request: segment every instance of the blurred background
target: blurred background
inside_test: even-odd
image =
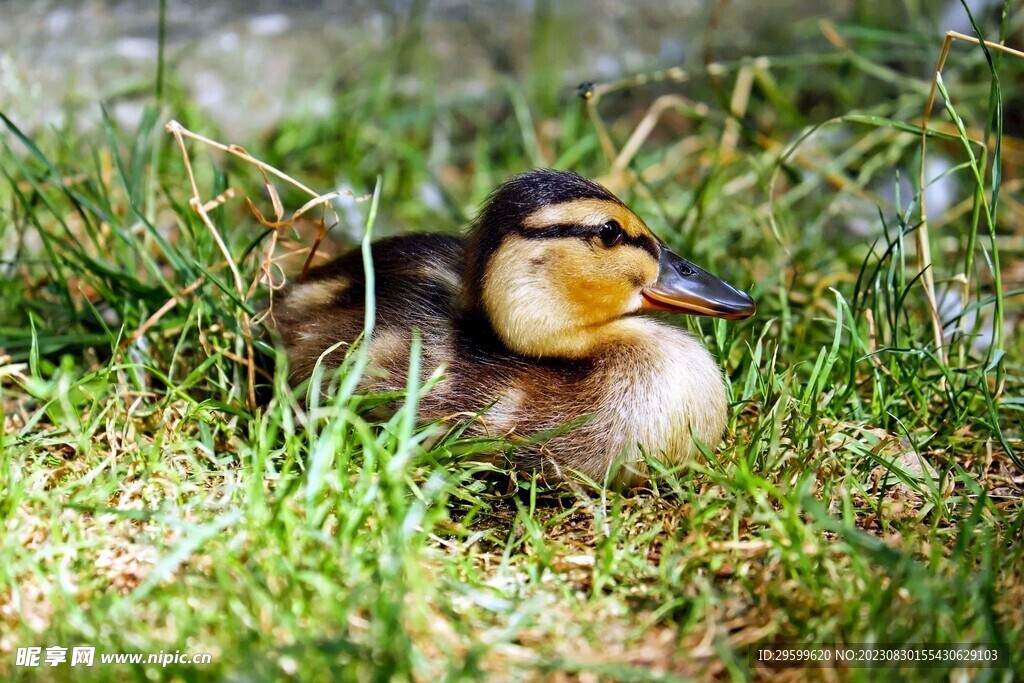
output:
[[[214,123],[240,142],[265,133],[289,117],[329,117],[337,112],[336,96],[370,76],[379,76],[377,65],[386,63],[403,96],[436,99],[440,107],[501,99],[505,78],[527,85],[531,102],[546,112],[566,103],[579,81],[605,81],[676,65],[690,66],[760,55],[807,53],[827,46],[819,26],[821,19],[890,31],[909,29],[935,39],[928,46],[934,53],[945,30],[971,31],[960,1],[800,0],[650,0],[640,3],[535,0],[469,2],[465,0],[342,1],[264,0],[208,3],[166,0],[167,77]],[[158,48],[160,3],[154,0],[112,1],[77,1],[4,0],[0,32],[0,108],[23,122],[24,129],[91,123],[98,114],[81,104],[106,101],[120,122],[138,121],[142,97],[151,93]],[[995,27],[1000,2],[969,0],[983,27]],[[900,55],[919,77],[935,60],[913,65],[915,53]]]

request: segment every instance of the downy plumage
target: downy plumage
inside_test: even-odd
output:
[[[618,483],[635,483],[647,474],[640,450],[673,464],[695,453],[694,437],[714,448],[722,438],[729,408],[721,370],[701,342],[681,329],[641,313],[652,310],[740,319],[754,314],[754,302],[747,295],[671,252],[628,207],[603,187],[574,173],[540,170],[515,176],[492,193],[466,239],[443,234],[418,234],[381,240],[372,246],[377,316],[369,348],[371,366],[361,382],[367,391],[401,391],[405,387],[413,329],[421,331],[423,379],[442,366],[445,378],[420,401],[420,417],[425,423],[488,410],[468,428],[470,433],[526,438],[589,415],[581,425],[538,444],[527,444],[513,451],[513,465],[519,469],[540,469],[551,479],[578,473],[601,483],[613,472]],[[336,342],[353,342],[363,330],[365,284],[361,254],[356,249],[312,270],[303,282],[290,286],[274,304],[271,319],[285,346],[294,382],[308,378],[321,355]],[[348,349],[343,345],[324,359],[328,366],[337,365]]]

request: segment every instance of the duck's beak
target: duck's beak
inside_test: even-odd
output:
[[[751,296],[674,253],[665,246],[661,246],[659,257],[659,274],[656,282],[643,290],[644,309],[668,311],[676,313],[702,315],[734,320],[748,318],[755,313],[755,304]]]

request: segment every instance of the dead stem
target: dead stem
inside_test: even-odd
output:
[[[321,195],[285,173],[250,155],[241,146],[224,144],[190,131],[174,120],[166,123],[166,130],[173,135],[181,152],[192,195],[189,204],[209,231],[231,272],[235,290],[241,300],[246,301],[253,295],[262,279],[268,277],[274,267],[273,252],[277,244],[276,238],[279,231],[292,227],[296,220],[315,207],[323,207],[325,215],[330,201],[340,196],[347,196],[361,202],[369,196],[359,197],[343,189]],[[261,263],[256,276],[248,287],[244,287],[240,271],[225,241],[209,216],[209,212],[225,203],[238,193],[232,187],[206,203],[202,199],[185,142],[185,138],[199,142],[207,146],[233,155],[254,166],[259,170],[274,211],[274,220],[269,220],[262,215],[250,198],[246,197],[247,204],[259,222],[273,231],[274,237],[264,249]],[[271,300],[265,312],[253,319],[243,309],[238,315],[245,348],[245,359],[231,353],[231,358],[246,366],[248,384],[247,401],[250,408],[256,408],[255,385],[256,365],[251,325],[269,314],[273,301],[271,292]],[[270,175],[286,182],[313,197],[286,219],[283,204]],[[193,292],[204,279],[200,278],[162,306],[157,312],[129,337],[126,343],[133,341],[143,334],[182,298]],[[325,217],[318,221],[317,235],[305,263],[300,280],[304,277],[325,234]]]
[[[932,113],[939,80],[953,40],[960,40],[975,44],[982,44],[979,39],[953,31],[948,31],[945,36],[932,80],[921,123],[921,150],[918,182],[920,189],[920,226],[916,232],[919,269],[922,273],[922,281],[931,311],[933,331],[937,353],[944,364],[947,360],[944,342],[943,326],[939,315],[936,301],[929,235],[929,228],[925,196],[925,173],[928,126]],[[984,46],[1024,59],[1024,53],[997,43],[984,41]],[[966,307],[969,294],[969,279],[965,278],[961,291],[961,305]]]

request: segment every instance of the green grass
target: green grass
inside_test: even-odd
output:
[[[460,228],[489,190],[510,173],[545,164],[600,177],[609,171],[595,128],[570,84],[543,68],[524,83],[498,84],[484,101],[419,100],[398,94],[394,68],[430,70],[428,51],[413,38],[399,54],[367,61],[328,121],[286,121],[268,139],[241,142],[209,128],[163,71],[158,88],[169,109],[149,108],[138,128],[21,136],[18,121],[3,120],[0,224],[6,253],[0,287],[0,677],[34,678],[45,672],[13,666],[16,647],[87,644],[102,652],[210,652],[206,666],[96,666],[90,678],[447,680],[567,680],[804,679],[806,670],[758,671],[747,661],[748,648],[769,643],[997,643],[1006,646],[1007,668],[974,671],[978,681],[1024,678],[1022,409],[1024,358],[1020,313],[1021,142],[995,112],[1024,97],[1024,62],[957,44],[943,73],[950,103],[937,106],[927,153],[951,159],[959,204],[928,222],[939,292],[971,286],[963,331],[937,350],[917,265],[919,122],[940,44],[926,26],[839,26],[848,49],[775,56],[757,73],[747,111],[734,118],[728,106],[736,74],[752,60],[725,63],[715,79],[696,66],[686,86],[655,82],[605,93],[597,111],[619,148],[656,95],[675,91],[707,106],[671,111],[633,160],[620,193],[672,247],[755,294],[759,314],[743,323],[685,321],[705,338],[729,376],[734,410],[727,443],[698,462],[658,474],[644,491],[552,491],[472,463],[478,444],[413,423],[416,397],[430,387],[409,386],[404,407],[386,424],[366,421],[369,398],[354,391],[363,358],[355,351],[339,375],[321,377],[330,398],[302,407],[278,365],[268,406],[249,408],[246,338],[265,289],[240,298],[211,233],[189,208],[187,175],[163,124],[171,114],[193,129],[235,143],[323,192],[342,182],[376,197],[360,206],[374,233]],[[211,213],[246,284],[256,280],[268,234],[237,197]],[[236,186],[271,214],[255,168],[190,147],[204,199]],[[973,347],[971,334],[995,317],[1009,326],[990,347]],[[738,122],[738,147],[732,155],[718,147],[729,120]],[[902,679],[948,679],[949,668],[895,672]],[[281,234],[285,252],[309,241],[309,229]],[[447,157],[435,158],[432,140],[438,128],[448,131]],[[894,169],[912,184],[889,201]],[[840,679],[876,680],[870,669],[848,669]],[[285,206],[294,210],[306,199],[280,186]],[[846,229],[855,217],[871,226],[867,237]],[[137,330],[174,298],[177,302],[139,335]],[[439,203],[421,202],[424,187],[438,190]],[[258,337],[257,355],[275,353]]]

